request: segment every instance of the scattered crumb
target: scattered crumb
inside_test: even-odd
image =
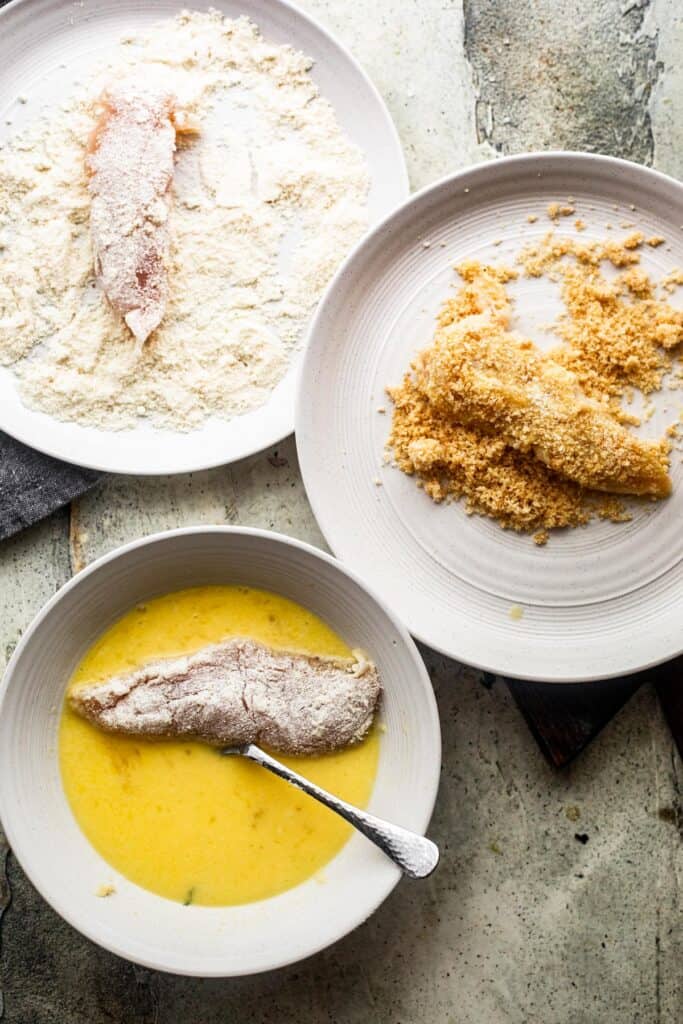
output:
[[[637,248],[642,245],[644,238],[643,232],[635,231],[623,240],[622,244],[625,249],[631,250]]]
[[[532,224],[537,222],[538,220],[538,215],[532,213],[527,216],[527,219],[528,223]]]
[[[630,221],[622,221],[619,226],[623,229],[629,229],[635,227],[635,226],[634,222]]]
[[[587,228],[585,222],[581,219],[577,219],[574,224],[576,231],[583,231]]]
[[[654,289],[650,279],[643,269],[637,266],[633,266],[620,274],[619,279],[632,295],[640,299],[652,299],[654,296]]]
[[[555,202],[548,204],[546,211],[549,218],[555,222],[561,217],[565,217],[573,215],[576,211],[574,206],[571,204],[562,204]]]
[[[377,413],[380,414],[385,414],[386,412],[386,408],[385,406],[381,406],[377,408]]]
[[[382,486],[382,481],[379,477],[375,477],[373,480],[374,485],[378,487]]]
[[[429,241],[423,241],[421,246],[425,249],[429,249],[430,248],[432,243]]]
[[[569,238],[557,238],[551,233],[539,242],[525,247],[518,260],[531,278],[545,275],[560,282],[563,300],[568,314],[558,322],[557,333],[567,345],[553,351],[552,357],[577,375],[584,390],[594,398],[619,400],[629,386],[648,394],[661,388],[664,374],[671,368],[671,353],[683,340],[683,312],[653,298],[653,284],[639,265],[640,257],[637,251],[643,240],[642,233],[635,232],[622,241],[584,242]],[[604,259],[622,272],[615,281],[608,281],[601,272],[600,264]]]
[[[533,536],[533,540],[535,545],[540,546],[544,546],[548,541],[550,536],[548,530],[544,530],[537,531]]]
[[[653,235],[646,240],[648,245],[655,248],[663,244],[666,240],[663,236]]]
[[[661,288],[667,293],[673,292],[678,286],[683,285],[683,269],[676,267],[671,270],[661,281]]]
[[[521,606],[517,604],[513,604],[509,609],[508,613],[510,618],[515,621],[518,621],[522,619],[524,614],[524,610]]]
[[[95,892],[96,897],[104,898],[108,897],[116,893],[116,887],[112,884],[101,884]]]
[[[501,245],[502,243],[502,238],[498,238],[493,240],[492,245],[497,247]]]

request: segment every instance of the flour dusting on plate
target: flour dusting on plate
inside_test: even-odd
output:
[[[286,372],[315,303],[342,258],[367,227],[369,177],[363,154],[344,136],[333,111],[310,77],[311,60],[288,46],[268,44],[247,17],[231,21],[214,12],[186,12],[123,40],[113,59],[83,81],[68,104],[0,150],[0,363],[14,369],[24,403],[59,418],[110,429],[133,428],[144,416],[156,426],[190,431],[212,416],[228,419],[263,405]],[[169,303],[163,322],[142,348],[96,286],[93,264],[84,151],[94,122],[93,104],[107,83],[132,71],[167,79],[180,102],[199,120],[199,135],[179,146],[174,179]]]

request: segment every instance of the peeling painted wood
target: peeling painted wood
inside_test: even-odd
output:
[[[650,163],[653,155],[653,137],[648,101],[661,68],[656,55],[657,35],[642,30],[648,3],[623,4],[622,0],[603,0],[599,3],[502,3],[497,0],[465,0],[465,48],[475,74],[477,137],[502,153],[549,148],[594,151]]]

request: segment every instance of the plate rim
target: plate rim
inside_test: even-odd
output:
[[[305,382],[313,355],[313,341],[326,315],[326,309],[352,263],[374,244],[381,235],[403,216],[406,210],[421,203],[430,196],[446,188],[466,187],[473,176],[487,172],[495,174],[497,168],[551,165],[563,160],[570,160],[585,168],[599,164],[608,169],[635,171],[651,180],[677,189],[683,194],[683,182],[665,173],[630,160],[604,154],[565,150],[534,151],[506,156],[468,165],[456,171],[444,175],[415,192],[363,236],[337,270],[328,285],[311,320],[299,372],[295,411],[295,439],[299,466],[307,497],[319,528],[331,550],[346,565],[348,555],[339,551],[335,541],[334,519],[322,511],[316,486],[311,484],[312,470],[309,461],[309,436],[305,426],[306,410]],[[465,660],[453,648],[415,628],[403,609],[396,609],[405,622],[410,633],[419,642],[440,654],[482,671],[515,679],[542,682],[552,685],[565,685],[575,683],[588,683],[623,677],[653,668],[683,655],[683,634],[676,649],[643,661],[631,668],[585,675],[557,673],[550,677],[532,672],[502,671],[500,665],[469,657]]]
[[[282,441],[294,432],[294,414],[287,417],[288,429],[283,431],[282,423],[274,430],[272,438],[265,443],[258,441],[247,442],[233,455],[205,458],[189,458],[173,468],[142,468],[135,466],[113,468],[104,460],[94,457],[76,461],[60,448],[55,449],[50,442],[49,428],[42,430],[39,443],[32,436],[29,440],[23,431],[3,423],[2,430],[15,440],[45,455],[70,464],[113,475],[131,475],[143,477],[198,472],[230,465],[266,450]],[[382,118],[393,151],[392,162],[394,166],[395,186],[403,195],[404,201],[410,197],[410,184],[405,153],[398,130],[385,100],[370,76],[347,46],[343,43],[317,19],[289,0],[267,0],[270,6],[282,8],[291,18],[304,22],[346,61],[372,97]],[[300,346],[296,351],[288,372],[293,373],[292,390],[296,401],[301,367],[308,343],[310,323],[317,310],[317,306],[302,335]],[[29,8],[33,0],[12,0],[0,8],[0,39],[4,19],[20,8]],[[159,446],[174,436],[185,436],[185,431],[159,431]],[[37,410],[29,410],[37,415],[46,417],[48,423],[61,422],[55,417]],[[69,10],[71,6],[69,0],[54,0],[55,5]],[[113,439],[127,431],[101,431]],[[244,0],[244,15],[250,18],[250,0]],[[241,417],[235,416],[224,423],[236,423]],[[262,406],[247,414],[257,414]],[[218,420],[217,430],[223,421]]]

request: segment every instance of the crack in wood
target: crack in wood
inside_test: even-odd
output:
[[[69,557],[72,576],[76,574],[88,565],[85,553],[85,543],[88,538],[88,534],[81,525],[79,514],[79,501],[73,500],[69,507]]]
[[[12,896],[7,868],[8,860],[10,853],[10,847],[3,833],[0,830],[0,958],[2,953],[2,923],[4,915],[10,905]],[[5,1005],[2,984],[2,977],[0,974],[0,1020],[4,1020],[4,1015]]]

